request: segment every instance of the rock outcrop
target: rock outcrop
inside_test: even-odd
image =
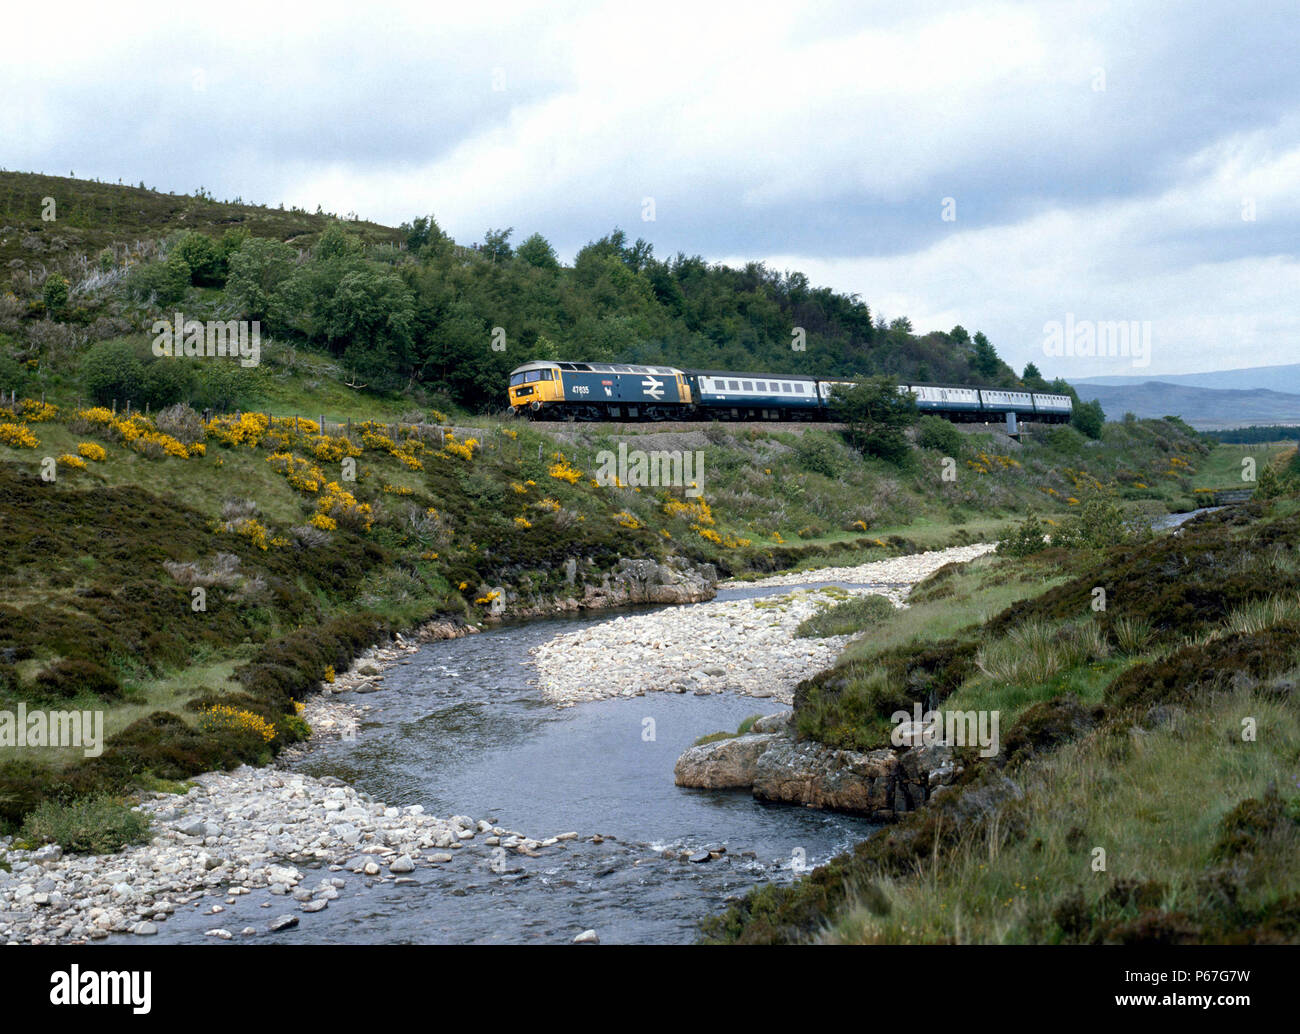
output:
[[[617,606],[640,603],[670,604],[691,603],[712,599],[716,594],[717,572],[712,564],[695,565],[685,559],[673,557],[662,563],[652,559],[621,559],[616,570],[606,575],[600,587],[588,586],[583,596],[586,606]]]
[[[798,742],[791,735],[790,712],[783,712],[757,720],[753,727],[762,731],[691,747],[678,758],[674,771],[676,785],[701,788],[750,788],[756,799],[848,812],[887,822],[924,804],[936,788],[951,781],[956,773],[949,748],[939,743],[911,750],[882,749],[866,752],[836,749],[812,741]]]
[[[699,788],[718,789],[749,788],[754,785],[757,775],[757,763],[761,755],[780,737],[773,733],[738,736],[691,747],[680,756],[674,767],[675,785]]]
[[[496,594],[489,607],[489,618],[528,618],[583,611],[610,609],[639,604],[687,604],[713,600],[719,578],[714,564],[696,564],[682,557],[670,557],[661,562],[651,558],[639,559],[622,558],[611,571],[597,572],[591,560],[579,561],[570,557],[564,566],[566,584],[573,587],[572,594],[549,597],[529,597],[527,591],[496,585],[491,591]]]

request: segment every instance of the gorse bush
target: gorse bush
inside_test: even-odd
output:
[[[54,314],[61,312],[66,306],[69,298],[69,285],[67,279],[59,273],[51,273],[46,279],[43,290],[43,299],[47,312]]]
[[[1117,504],[1108,498],[1094,496],[1082,503],[1077,512],[1052,526],[1033,513],[1019,524],[1005,531],[997,548],[1000,554],[1021,557],[1039,552],[1049,547],[1072,549],[1101,549],[1149,538],[1152,533],[1148,525],[1128,520]]]

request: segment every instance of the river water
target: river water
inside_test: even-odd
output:
[[[275,935],[278,941],[309,943],[561,943],[594,928],[603,943],[684,943],[697,939],[699,919],[725,908],[729,899],[766,880],[787,881],[867,836],[876,826],[858,817],[756,802],[748,792],[676,788],[672,770],[678,755],[704,733],[734,729],[745,717],[784,709],[775,701],[738,696],[656,693],[559,709],[541,700],[528,650],[560,633],[594,621],[589,617],[516,623],[464,638],[429,644],[386,672],[383,690],[362,698],[373,708],[353,741],[326,741],[290,764],[307,775],[337,777],[393,806],[420,804],[432,815],[467,814],[540,839],[573,830],[581,837],[544,850],[537,859],[510,852],[504,873],[492,867],[489,848],[461,849],[446,866],[418,865],[411,884],[398,885],[301,866],[307,886],[337,875],[348,885],[325,911],[301,917],[300,927]],[[201,915],[217,898],[208,897],[180,910],[160,928],[155,942],[196,941],[216,925],[236,932],[249,925],[263,932],[270,917],[297,912],[295,901],[262,890],[240,897],[219,916]],[[791,591],[744,588],[720,593],[718,599]],[[700,864],[685,856],[720,847],[726,854]]]

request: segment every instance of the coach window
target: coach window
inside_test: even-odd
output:
[[[753,391],[753,382],[742,382],[742,389],[747,392]]]

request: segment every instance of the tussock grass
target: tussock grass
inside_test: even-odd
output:
[[[1294,760],[1300,753],[1300,717],[1293,707],[1237,692],[1180,724],[1137,733],[1100,730],[1017,774],[1025,798],[1008,805],[1000,820],[964,838],[937,863],[922,861],[914,878],[880,880],[819,937],[832,943],[1029,943],[1067,940],[1109,929],[1118,936],[1137,932],[1124,926],[1148,911],[1185,914],[1188,930],[1200,927],[1207,940],[1230,939],[1232,926],[1266,914],[1300,890],[1300,872],[1293,863],[1300,850],[1300,822],[1280,821],[1270,835],[1252,840],[1248,859],[1238,858],[1235,871],[1220,872],[1216,852],[1225,818],[1245,799],[1265,797],[1270,786],[1286,788],[1295,815]],[[1259,741],[1243,743],[1241,719],[1249,714],[1259,723]],[[1106,871],[1092,870],[1096,849],[1105,850]]]
[[[1110,650],[1105,635],[1097,624],[1089,621],[1076,624],[1057,626],[1038,620],[1032,620],[1009,631],[1007,635],[981,648],[976,655],[976,664],[980,671],[994,680],[1009,683],[1024,682],[1037,683],[1046,681],[1062,670],[1109,657]]]
[[[1246,603],[1231,612],[1224,623],[1222,634],[1253,634],[1285,621],[1300,620],[1300,596],[1272,596],[1267,598]]]

